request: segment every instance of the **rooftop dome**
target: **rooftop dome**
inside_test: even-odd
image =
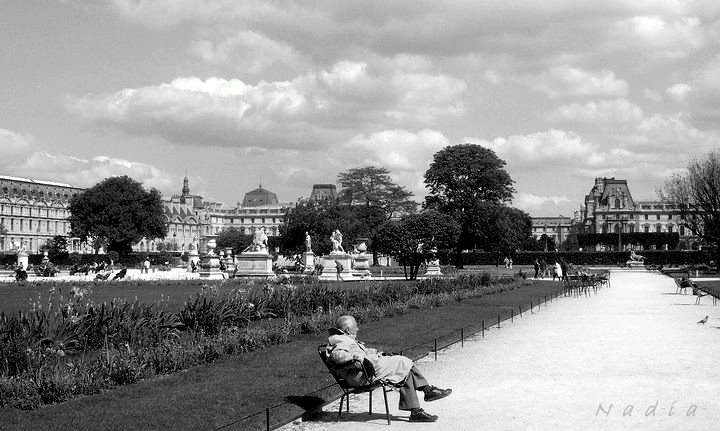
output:
[[[261,184],[258,188],[248,192],[245,195],[242,204],[243,207],[248,207],[275,204],[279,203],[278,199],[275,193],[265,189],[264,189]]]

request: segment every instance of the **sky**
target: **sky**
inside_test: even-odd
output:
[[[421,202],[426,194],[423,177],[435,153],[448,146],[471,142],[492,149],[504,161],[517,191],[511,204],[535,216],[573,216],[599,176],[627,180],[634,200],[654,200],[665,179],[719,146],[720,126],[720,1],[437,0],[349,1],[326,0],[6,0],[0,4],[0,175],[56,181],[87,188],[110,176],[127,175],[169,196],[180,192],[184,175],[189,178],[191,193],[233,206],[260,183],[285,203],[309,196],[313,184],[336,183],[339,173],[361,166],[384,167]]]

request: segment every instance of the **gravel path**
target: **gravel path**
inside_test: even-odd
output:
[[[453,388],[453,394],[445,399],[423,405],[426,411],[441,416],[437,422],[425,424],[408,423],[408,412],[397,411],[398,392],[389,393],[393,429],[420,430],[682,430],[717,429],[720,417],[720,313],[710,297],[705,297],[697,307],[694,296],[676,294],[673,279],[655,273],[616,271],[611,276],[612,287],[586,297],[560,299],[497,330],[488,331],[485,338],[476,338],[440,352],[437,363],[431,356],[418,362],[418,366],[434,385]],[[371,430],[386,429],[381,392],[375,391],[374,414],[369,417],[367,395],[352,396],[349,415],[344,413],[341,423],[334,422],[337,402],[328,405],[320,420],[287,425],[283,431],[336,430]],[[705,326],[695,323],[707,315],[709,319]]]

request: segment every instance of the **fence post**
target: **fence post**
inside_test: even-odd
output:
[[[269,431],[271,430],[270,423],[270,411],[269,407],[266,407],[266,430]]]
[[[460,329],[461,333],[461,348],[464,348],[464,328],[462,328]]]
[[[499,330],[500,327],[500,314],[498,314],[497,319],[497,326]]]
[[[521,305],[517,306],[519,307],[519,314],[522,319],[522,307]]]
[[[436,362],[437,360],[437,338],[435,338],[434,341],[434,356]]]
[[[511,323],[515,322],[514,321],[514,309],[511,309]]]
[[[531,304],[530,310],[532,314],[533,311],[533,302],[531,300],[530,306]]]
[[[485,331],[485,323],[483,318],[482,323],[482,336],[484,339]]]

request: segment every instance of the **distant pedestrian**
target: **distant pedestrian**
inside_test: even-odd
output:
[[[553,282],[557,276],[558,280],[563,281],[563,273],[562,268],[559,262],[557,260],[554,265]]]
[[[504,266],[505,268],[509,268],[510,261],[508,257],[506,256],[503,261],[504,262]]]
[[[545,274],[546,276],[548,271],[548,267],[547,263],[544,258],[541,258],[539,262],[540,270],[540,275],[544,280]]]
[[[513,262],[512,258],[508,258],[509,269],[510,268],[511,270],[513,266]]]
[[[149,273],[150,266],[150,262],[149,259],[146,258],[142,266],[142,270],[141,272]]]
[[[538,260],[537,257],[534,261],[533,265],[534,267],[534,278],[537,278],[540,269],[540,265]]]
[[[335,264],[336,264],[337,278],[338,281],[342,281],[341,274],[344,268],[341,262],[337,260],[336,259]]]

